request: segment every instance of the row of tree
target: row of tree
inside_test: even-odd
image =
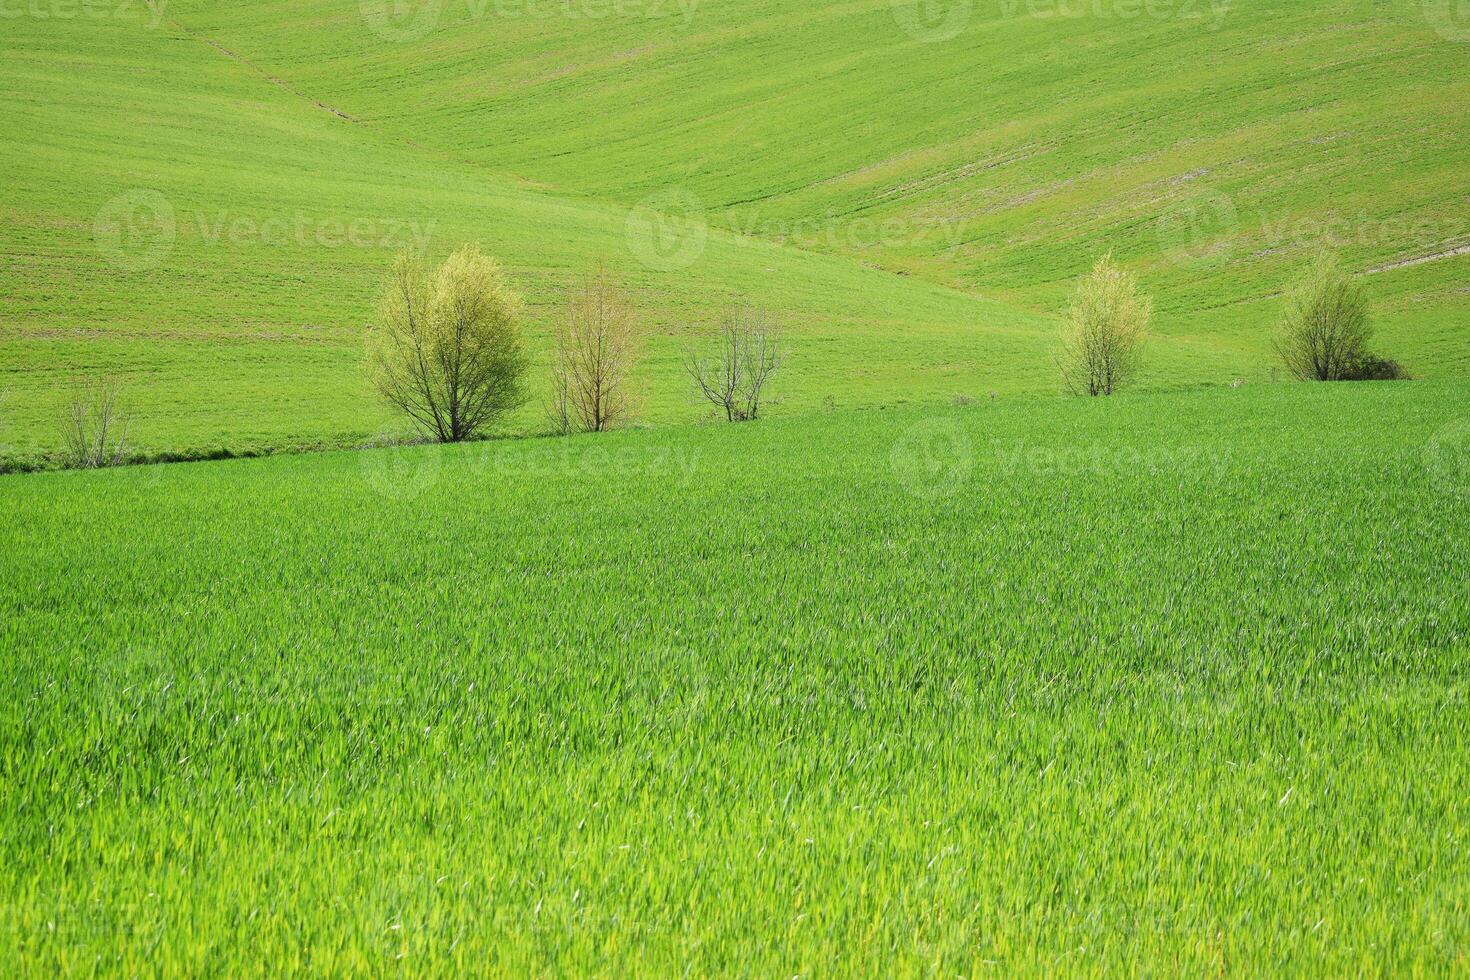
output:
[[[1367,294],[1332,253],[1320,253],[1288,290],[1286,306],[1274,340],[1274,348],[1289,373],[1303,381],[1396,380],[1407,376],[1400,365],[1369,350],[1372,335]],[[1111,395],[1134,378],[1139,367],[1152,309],[1151,299],[1140,291],[1135,277],[1118,266],[1110,255],[1104,255],[1078,286],[1069,307],[1058,364],[1065,385],[1072,393],[1093,396]]]
[[[473,245],[463,247],[433,270],[406,254],[394,266],[380,306],[378,327],[368,333],[368,371],[377,390],[431,438],[446,443],[474,438],[496,421],[525,404],[527,361],[519,326],[524,307],[498,264]],[[639,406],[633,376],[643,349],[644,329],[627,297],[600,268],[571,294],[554,336],[548,418],[557,433],[604,431],[634,418]],[[1334,255],[1321,254],[1291,286],[1274,345],[1288,372],[1302,380],[1391,380],[1408,376],[1395,361],[1373,354],[1367,295]],[[1137,375],[1153,305],[1134,277],[1105,254],[1078,285],[1068,309],[1058,364],[1064,385],[1075,394],[1111,396]],[[784,351],[778,324],[763,310],[733,305],[722,313],[717,330],[685,351],[684,366],[693,394],[714,404],[729,422],[757,419],[771,378],[782,364]],[[117,465],[127,460],[128,415],[121,407],[120,384],[112,380],[76,387],[60,421],[67,463],[80,469]]]
[[[524,305],[496,261],[472,245],[463,246],[434,270],[406,252],[395,264],[379,310],[379,322],[368,338],[368,373],[377,390],[430,437],[443,443],[470,440],[528,400],[525,378],[529,365],[519,327]],[[640,403],[632,378],[644,347],[645,331],[626,295],[600,269],[571,294],[555,333],[547,415],[558,433],[606,431],[635,417]],[[764,311],[737,304],[723,311],[716,334],[690,346],[684,358],[693,393],[717,406],[729,422],[757,419],[770,377],[781,367],[783,352],[779,324]]]

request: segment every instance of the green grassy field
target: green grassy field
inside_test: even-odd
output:
[[[1291,0],[1271,4],[1238,0],[863,0],[834,5],[778,0],[633,0],[617,5],[586,0],[407,3],[398,19],[387,3],[229,3],[179,0],[177,17],[386,134],[422,141],[475,163],[593,198],[634,202],[675,189],[702,203],[719,223],[1055,310],[1079,269],[1111,247],[1158,285],[1171,333],[1224,335],[1250,349],[1226,310],[1270,297],[1301,255],[1327,239],[1361,270],[1470,242],[1470,200],[1460,177],[1470,162],[1460,108],[1470,96],[1470,19],[1442,0]],[[1465,338],[1464,263],[1449,263],[1416,290],[1419,307],[1453,315],[1455,336]]]
[[[1470,974],[1470,601],[1470,194],[1470,20],[1453,0],[843,0],[106,0],[24,0],[0,12],[0,470],[55,467],[66,400],[88,378],[120,381],[134,458],[321,453],[0,477],[0,975],[505,975]],[[498,257],[525,298],[532,400],[495,434],[543,432],[551,330],[578,278],[605,263],[647,324],[639,426],[610,434],[342,451],[406,434],[365,382],[361,343],[390,263],[405,247],[437,259],[467,241]],[[1374,300],[1375,347],[1423,379],[1409,384],[1280,385],[1270,339],[1286,281],[1323,245],[1339,252]],[[1156,301],[1139,390],[1109,399],[1059,399],[1055,359],[1067,291],[1109,249]],[[738,300],[768,307],[784,325],[785,361],[757,424],[707,424],[680,365],[687,346]]]
[[[1470,968],[1467,657],[1470,652],[1470,390],[1463,382],[1400,385],[1276,385],[1062,402],[1006,400],[961,408],[829,413],[743,425],[9,477],[0,482],[0,649],[0,877],[2,973],[432,973],[869,975],[1010,973],[1455,974]]]
[[[78,378],[112,374],[127,386],[137,450],[199,453],[360,444],[392,426],[358,371],[360,338],[391,255],[408,244],[438,255],[474,239],[505,261],[531,302],[527,331],[538,354],[570,280],[603,260],[633,293],[653,331],[643,375],[650,423],[699,419],[677,366],[682,344],[735,295],[775,308],[789,325],[792,356],[773,411],[943,402],[955,394],[1054,392],[1055,315],[1071,282],[1107,247],[1138,272],[1159,308],[1145,385],[1167,389],[1271,377],[1268,337],[1282,283],[1318,244],[1337,245],[1377,299],[1382,346],[1422,378],[1466,376],[1466,255],[1395,267],[1404,260],[1449,255],[1470,241],[1470,208],[1461,179],[1470,149],[1461,117],[1470,44],[1458,43],[1451,10],[1411,3],[1155,4],[1133,17],[1127,0],[1087,6],[957,0],[955,22],[916,20],[916,8],[874,0],[822,7],[786,0],[630,4],[445,1],[395,7],[364,0],[232,4],[179,0],[160,8],[120,0],[97,17],[63,4],[23,6],[0,35],[0,166],[0,452],[33,460],[58,446],[57,415]],[[536,431],[542,420],[532,405],[510,431]]]
[[[86,20],[21,22],[5,42],[23,55],[0,64],[20,97],[0,107],[0,121],[15,167],[0,192],[7,273],[0,301],[0,442],[20,456],[56,445],[59,412],[74,378],[110,373],[127,384],[138,449],[199,451],[360,442],[390,422],[360,374],[361,335],[396,250],[411,244],[440,255],[461,240],[479,240],[505,260],[534,307],[528,328],[537,351],[569,281],[604,256],[639,301],[652,330],[645,382],[652,421],[698,418],[676,365],[683,341],[731,297],[746,296],[781,311],[799,348],[784,395],[789,406],[814,408],[829,396],[849,405],[1039,384],[1047,373],[1051,323],[941,286],[912,282],[836,259],[715,232],[670,236],[670,255],[692,241],[703,258],[697,277],[661,262],[663,239],[622,209],[564,201],[445,166],[440,157],[382,141],[281,91],[206,45],[165,30],[123,30]],[[534,405],[516,423],[521,431],[542,424]]]

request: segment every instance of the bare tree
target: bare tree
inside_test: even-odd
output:
[[[1332,381],[1356,378],[1374,370],[1373,363],[1385,363],[1371,357],[1365,349],[1372,335],[1366,295],[1333,254],[1325,252],[1318,255],[1289,290],[1285,313],[1275,341],[1276,350],[1289,371],[1300,380]],[[1394,375],[1401,371],[1394,365]]]
[[[552,392],[549,413],[558,431],[602,432],[630,419],[635,409],[630,374],[641,352],[642,332],[632,306],[600,267],[595,275],[588,278],[570,299],[566,314],[556,334],[552,373]]]
[[[525,402],[523,379],[526,363],[518,325],[523,303],[507,282],[498,263],[473,245],[464,245],[431,274],[407,251],[397,260],[380,306],[380,325],[368,336],[368,371],[380,394],[438,442],[455,442],[471,439]]]
[[[122,385],[117,380],[88,381],[75,389],[62,417],[62,434],[68,464],[78,468],[99,468],[121,464],[125,460],[128,419],[118,403]]]
[[[1090,273],[1081,280],[1068,311],[1067,326],[1058,360],[1064,383],[1072,393],[1093,396],[1111,396],[1132,379],[1140,362],[1142,346],[1152,311],[1151,300],[1139,291],[1134,276],[1117,265],[1109,253],[1100,258]]]
[[[699,395],[722,408],[729,422],[757,419],[766,384],[782,364],[784,354],[778,323],[763,310],[738,306],[727,309],[722,315],[718,333],[705,350],[691,350],[686,356],[686,369]]]

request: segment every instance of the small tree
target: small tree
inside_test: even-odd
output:
[[[723,409],[728,421],[755,420],[758,416],[762,397],[769,379],[782,364],[783,354],[779,326],[765,311],[738,306],[726,310],[722,315],[718,333],[705,350],[692,349],[686,356],[686,369],[698,394]]]
[[[1286,308],[1275,342],[1276,350],[1289,371],[1300,380],[1334,381],[1359,377],[1369,357],[1366,346],[1372,335],[1366,295],[1350,275],[1346,273],[1335,255],[1325,252],[1318,255],[1289,289]]]
[[[1058,359],[1064,383],[1072,393],[1093,396],[1112,395],[1132,379],[1139,365],[1142,347],[1152,310],[1151,300],[1139,291],[1135,278],[1116,264],[1109,253],[1099,259],[1090,273],[1079,284],[1069,309],[1062,349]]]
[[[550,415],[558,431],[602,432],[628,420],[635,410],[630,373],[641,351],[642,333],[632,306],[600,267],[570,299],[566,314],[556,335],[553,359]]]
[[[118,404],[122,385],[113,379],[82,384],[75,389],[62,418],[63,441],[68,463],[76,468],[99,468],[121,464],[125,460],[128,420]]]
[[[509,287],[498,263],[470,244],[455,251],[438,269],[428,273],[408,251],[397,260],[380,306],[380,325],[368,336],[368,371],[379,393],[434,439],[444,443],[469,440],[525,402],[523,376],[526,365],[518,324],[522,306],[519,296]]]

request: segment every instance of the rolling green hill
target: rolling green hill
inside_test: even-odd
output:
[[[56,444],[55,417],[77,377],[112,373],[125,382],[141,450],[238,450],[355,443],[392,424],[359,377],[359,338],[391,254],[408,244],[436,254],[474,238],[505,261],[532,303],[529,330],[537,350],[570,278],[605,260],[634,293],[653,330],[644,382],[652,422],[699,419],[676,366],[685,338],[735,295],[774,307],[788,323],[792,355],[776,411],[948,399],[953,393],[1056,391],[1050,357],[1064,288],[1102,249],[1114,248],[1159,300],[1148,385],[1183,386],[1271,376],[1265,337],[1281,282],[1328,231],[1360,271],[1454,251],[1466,239],[1464,71],[1470,47],[1415,5],[1258,5],[1129,17],[1127,3],[1049,14],[1035,3],[931,5],[928,13],[880,0],[829,5],[749,0],[703,4],[431,0],[425,5],[359,2],[126,4],[107,8],[27,6],[0,33],[0,165],[0,448],[25,456]],[[1470,364],[1464,258],[1445,258],[1373,274],[1385,348],[1422,376],[1461,375]],[[540,413],[530,405],[514,427],[536,429]]]
[[[871,403],[987,386],[1004,390],[1044,383],[1051,323],[954,290],[863,268],[855,263],[696,227],[663,229],[627,209],[540,193],[393,140],[327,112],[169,26],[120,30],[84,20],[22,22],[0,69],[17,97],[0,107],[9,178],[0,188],[5,279],[0,295],[0,441],[22,451],[48,445],[67,385],[79,374],[114,373],[128,385],[136,444],[151,449],[261,448],[367,438],[388,420],[359,376],[360,337],[393,254],[407,244],[443,252],[462,239],[477,239],[504,259],[533,304],[532,335],[541,335],[570,278],[605,258],[634,293],[655,330],[649,355],[648,405],[655,420],[697,415],[676,375],[681,336],[730,296],[745,295],[784,312],[797,347],[785,389],[789,403]],[[665,260],[690,247],[702,256],[694,272]],[[539,424],[532,406],[520,424]]]
[[[1247,2],[1243,0],[872,0],[822,4],[790,0],[626,0],[535,0],[258,4],[180,0],[178,16],[377,128],[546,187],[631,204],[676,196],[720,224],[1056,312],[1078,271],[1109,247],[1133,265],[1159,296],[1163,333],[1236,349],[1261,350],[1254,335],[1275,310],[1270,300],[1303,257],[1322,243],[1338,247],[1360,272],[1470,246],[1470,137],[1462,108],[1470,102],[1470,25],[1447,0]],[[1468,258],[1373,277],[1384,312],[1385,339],[1425,374],[1463,374],[1470,365],[1470,307],[1464,291]]]

